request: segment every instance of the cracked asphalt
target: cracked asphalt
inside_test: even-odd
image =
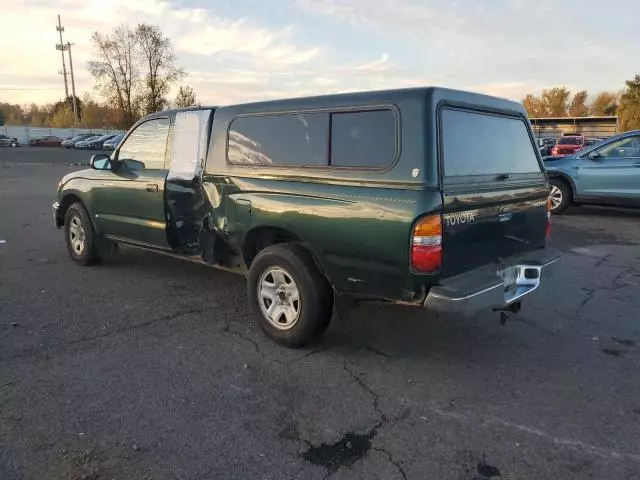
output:
[[[59,177],[78,167],[67,164],[87,159],[88,154],[57,149],[0,149],[0,480],[44,479],[97,480],[118,479],[456,479],[640,479],[640,211],[580,207],[554,219],[552,245],[564,252],[561,262],[536,295],[525,301],[522,312],[502,327],[497,314],[489,312],[470,318],[430,314],[406,307],[376,306],[339,310],[322,342],[305,350],[286,350],[267,339],[248,316],[243,278],[206,267],[127,248],[114,259],[97,267],[79,267],[68,258],[61,232],[53,228],[50,209]]]

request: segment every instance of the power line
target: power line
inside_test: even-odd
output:
[[[58,23],[57,30],[60,36],[60,44],[56,44],[56,49],[61,51],[63,69],[61,74],[64,76],[65,90],[65,102],[69,97],[67,78],[67,72],[65,62],[65,57],[64,52],[67,51],[69,56],[69,64],[71,71],[72,94],[73,114],[73,124],[75,127],[78,123],[78,113],[76,99],[74,78],[71,53],[72,42],[63,43],[62,32],[65,30],[61,23],[60,15],[58,13]]]
[[[69,58],[70,71],[71,75],[72,91],[72,102],[73,108],[74,126],[77,126],[78,122],[78,113],[76,97],[74,76],[72,60],[71,47],[73,45],[71,42],[67,42],[67,47]]]
[[[56,29],[59,33],[60,39],[60,43],[56,45],[56,50],[61,50],[62,64],[63,68],[62,70],[62,74],[64,78],[65,90],[65,99],[69,97],[67,78],[67,74],[65,62],[64,51],[67,47],[63,41],[62,32],[65,30],[61,23],[60,15],[58,13],[58,25]]]
[[[0,91],[50,91],[57,90],[57,88],[0,88]]]

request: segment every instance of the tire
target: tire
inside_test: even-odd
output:
[[[318,340],[329,325],[333,309],[333,292],[328,282],[318,270],[309,252],[298,244],[278,244],[266,248],[258,253],[251,265],[247,281],[248,300],[251,312],[261,329],[270,337],[279,343],[292,348],[298,348]]]
[[[65,239],[68,251],[71,258],[80,265],[87,266],[97,263],[100,259],[97,253],[96,244],[96,234],[87,212],[83,205],[78,202],[71,205],[66,212],[64,225]]]
[[[569,206],[572,200],[572,193],[570,188],[565,181],[558,178],[550,178],[550,185],[551,213],[555,215],[563,213]]]

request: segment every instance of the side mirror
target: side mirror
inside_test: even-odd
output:
[[[109,156],[105,154],[94,154],[91,158],[89,164],[92,169],[99,170],[111,170],[110,160]]]
[[[599,159],[603,156],[601,154],[596,151],[592,151],[594,152],[590,152],[587,156],[588,159],[595,160]]]

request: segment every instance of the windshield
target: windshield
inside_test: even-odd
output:
[[[582,137],[563,137],[558,140],[558,145],[581,145],[582,143]]]

